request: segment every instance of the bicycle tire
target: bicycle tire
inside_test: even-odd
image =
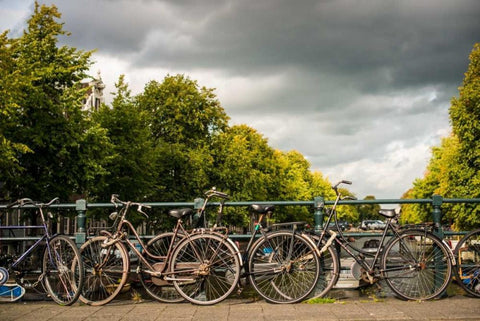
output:
[[[248,259],[248,273],[249,281],[257,292],[266,300],[273,303],[295,303],[303,300],[312,292],[316,285],[318,280],[320,263],[315,251],[315,247],[312,241],[302,236],[291,231],[277,231],[267,234],[266,238],[260,238],[253,246]]]
[[[140,262],[139,279],[146,292],[152,297],[160,302],[169,303],[175,303],[185,301],[184,297],[179,294],[171,281],[167,281],[161,278],[156,277],[147,272],[144,263]],[[161,271],[164,265],[169,263],[164,261],[167,259],[168,252],[175,233],[171,232],[167,232],[156,236],[147,243],[146,249],[150,254],[163,257],[163,261],[159,261],[149,256],[144,249],[143,253],[144,257],[156,270]],[[177,234],[177,237],[174,242],[177,243],[183,238]]]
[[[318,298],[325,297],[328,292],[335,286],[338,280],[340,273],[340,260],[338,252],[335,248],[334,243],[327,247],[324,252],[321,253],[319,259],[320,266],[319,277],[316,285],[309,297],[312,298]],[[320,244],[319,240],[319,236],[315,235],[308,235],[313,239],[319,250],[321,250],[325,243],[324,239]]]
[[[477,229],[466,234],[457,245],[454,251],[457,265],[455,270],[456,282],[471,296],[480,298],[480,229]]]
[[[112,301],[120,292],[126,283],[128,278],[130,263],[127,251],[124,245],[118,241],[113,244],[105,248],[101,246],[109,239],[107,236],[98,236],[89,240],[81,247],[80,252],[84,263],[86,276],[84,285],[80,300],[88,305],[97,306],[103,305]]]
[[[80,295],[83,286],[84,278],[84,268],[79,251],[75,243],[67,237],[62,235],[57,235],[49,241],[44,253],[43,260],[43,269],[44,275],[43,280],[44,286],[49,295],[57,304],[66,306],[71,305],[76,302]]]
[[[237,249],[232,246],[223,236],[203,233],[189,236],[180,242],[175,249],[170,264],[170,268],[174,279],[173,283],[178,292],[186,299],[194,304],[201,305],[211,305],[222,301],[230,295],[239,282],[241,261]]]
[[[452,273],[452,263],[450,257],[449,250],[441,239],[429,232],[422,230],[406,230],[397,237],[393,237],[386,246],[382,258],[382,266],[383,274],[389,287],[401,298],[407,300],[427,300],[437,298],[442,295],[449,283]]]

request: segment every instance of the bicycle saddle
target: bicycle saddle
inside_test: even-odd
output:
[[[193,214],[194,211],[190,208],[184,208],[180,209],[174,209],[169,211],[169,215],[178,219],[179,218],[189,215]]]
[[[269,212],[273,212],[275,207],[273,206],[275,205],[267,205],[253,204],[249,206],[249,208],[250,210],[260,214],[263,214]]]
[[[380,211],[379,209],[379,214],[387,218],[392,218],[396,216],[396,214],[395,209],[381,209]]]

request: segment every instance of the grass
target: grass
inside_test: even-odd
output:
[[[335,299],[326,297],[324,298],[314,298],[306,300],[305,303],[310,304],[324,304],[335,303],[338,301]]]

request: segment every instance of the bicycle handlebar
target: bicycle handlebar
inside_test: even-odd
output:
[[[147,208],[151,208],[151,206],[136,202],[127,201],[123,201],[118,198],[120,196],[117,194],[113,194],[112,193],[110,202],[114,204],[116,208],[119,204],[125,205],[126,209],[127,208],[130,206],[137,206],[137,212],[138,212],[149,218],[148,214],[145,213],[142,209],[143,207]]]
[[[213,188],[203,194],[208,198],[215,196],[218,197],[225,199],[229,199],[229,195],[223,192],[217,191],[215,187],[211,187]]]
[[[36,202],[29,198],[24,198],[17,200],[14,202],[6,206],[7,208],[11,208],[15,206],[22,206],[27,204],[32,205],[38,208],[47,207],[51,205],[55,202],[58,202],[59,198],[57,196],[47,203],[42,203]]]
[[[340,181],[336,184],[332,186],[332,189],[337,189],[339,185],[344,184],[352,185],[351,184],[353,183],[350,181],[346,180],[342,180]]]

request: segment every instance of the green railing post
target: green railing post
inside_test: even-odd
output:
[[[443,197],[439,195],[433,195],[432,197],[432,201],[433,209],[432,214],[434,225],[434,233],[438,236],[443,239],[444,235],[442,227],[441,220],[442,216],[441,207],[443,203]]]
[[[81,246],[86,240],[86,214],[85,216],[86,210],[86,200],[81,199],[76,201],[77,221],[77,233],[75,233],[75,238],[77,246]]]
[[[319,196],[314,198],[314,204],[315,210],[314,215],[315,231],[320,231],[323,227],[323,223],[324,209],[325,203],[324,198]]]

